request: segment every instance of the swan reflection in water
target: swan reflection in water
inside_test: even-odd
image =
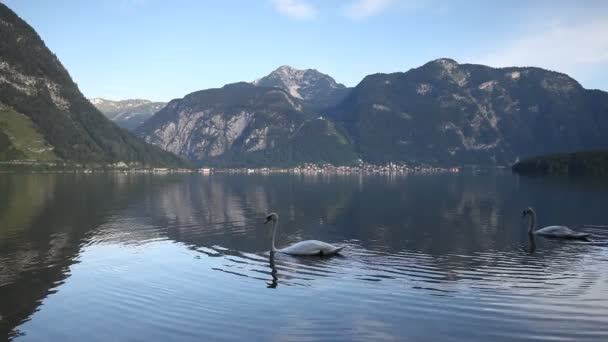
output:
[[[316,279],[335,276],[339,274],[335,271],[345,266],[339,262],[348,258],[338,254],[331,257],[303,256],[293,256],[271,251],[268,256],[268,264],[270,268],[270,273],[271,279],[266,281],[267,288],[277,288],[279,285],[279,276],[281,279],[280,283],[287,286],[298,285],[306,286],[308,282]],[[280,276],[277,266],[282,266],[282,272]]]
[[[525,250],[529,255],[533,255],[535,253],[536,249],[535,236],[532,234],[528,234],[529,237],[527,247],[526,245]]]
[[[268,284],[267,282],[267,288],[277,288],[278,286],[278,274],[275,263],[275,252],[271,251],[269,255],[269,265],[271,269],[271,272],[270,272],[272,279]]]

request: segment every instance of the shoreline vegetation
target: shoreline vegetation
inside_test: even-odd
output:
[[[206,167],[196,168],[169,168],[149,167],[138,165],[128,165],[124,162],[106,165],[97,165],[53,162],[49,163],[15,161],[11,162],[0,162],[0,173],[18,173],[22,172],[91,173],[107,172],[164,174],[173,173],[197,173],[206,174],[219,173],[242,174],[273,174],[277,173],[294,174],[406,174],[415,173],[420,174],[459,173],[462,167],[437,167],[425,165],[413,166],[405,164],[390,163],[383,165],[376,165],[363,163],[353,166],[335,166],[331,164],[315,164],[309,163],[289,168],[264,167],[260,168],[210,168]]]
[[[541,175],[561,175],[584,176],[608,176],[608,150],[597,150],[595,151],[585,151],[569,153],[564,153],[547,155],[530,158],[516,163],[511,167],[513,171],[520,174]]]

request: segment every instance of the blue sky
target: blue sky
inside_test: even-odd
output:
[[[436,58],[451,57],[462,63],[477,63],[495,66],[537,66],[568,73],[588,88],[608,89],[608,1],[548,1],[352,0],[89,0],[2,0],[13,10],[35,28],[52,51],[56,53],[86,96],[115,99],[140,98],[167,100],[180,97],[197,90],[221,86],[235,81],[251,81],[285,64],[300,68],[315,68],[350,86],[354,86],[366,75],[379,72],[406,71]]]

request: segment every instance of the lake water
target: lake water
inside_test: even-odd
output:
[[[608,225],[608,181],[522,178],[507,172],[478,173],[394,176],[210,175],[39,174],[27,175],[0,175],[0,340],[11,338],[20,341],[221,341],[225,340],[276,341],[346,340],[369,341],[514,341],[519,340],[608,341],[608,247],[537,238],[530,242],[521,215],[523,207],[534,206],[541,225],[564,224],[595,234],[597,239],[608,239],[608,229],[581,225]],[[270,254],[270,226],[262,224],[266,210],[276,211],[281,217],[277,243],[278,247],[305,239],[317,239],[346,246],[343,256],[330,258],[300,258]]]

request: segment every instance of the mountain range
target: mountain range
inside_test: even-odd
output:
[[[165,106],[166,102],[153,102],[149,100],[141,99],[132,99],[116,101],[100,98],[88,99],[94,106],[108,118],[114,122],[119,126],[132,131]]]
[[[46,46],[34,29],[3,4],[0,4],[0,161],[54,161],[84,163],[102,165],[121,162],[134,165],[147,166],[182,166],[187,164],[182,158],[150,145],[117,126],[106,118],[84,97],[66,70],[57,58]]]
[[[284,65],[255,81],[230,84],[220,88],[196,91],[166,104],[140,100],[114,102],[101,99],[86,100],[63,66],[32,28],[4,5],[0,4],[0,161],[59,161],[102,164],[124,162],[136,165],[183,166],[186,158],[198,165],[223,166],[285,166],[311,162],[315,163],[350,164],[361,160],[376,164],[391,162],[448,166],[471,165],[507,165],[537,155],[608,148],[608,92],[584,89],[577,81],[562,73],[533,67],[494,68],[476,64],[461,64],[451,59],[441,58],[407,71],[387,74],[380,73],[367,76],[353,89],[314,69],[300,70]],[[115,122],[134,131],[140,138],[111,122],[95,106],[99,107]]]
[[[218,89],[199,91],[176,100],[135,131],[145,140],[201,164],[229,166],[259,164],[270,166],[302,163],[310,161],[348,164],[360,159],[372,163],[399,162],[445,166],[482,165],[492,166],[509,165],[519,159],[543,154],[603,148],[608,146],[608,92],[585,89],[575,80],[565,74],[533,67],[494,68],[482,65],[460,64],[451,59],[441,58],[405,72],[368,75],[355,88],[347,88],[330,77],[315,70],[300,70],[284,66],[250,84],[234,84]]]

